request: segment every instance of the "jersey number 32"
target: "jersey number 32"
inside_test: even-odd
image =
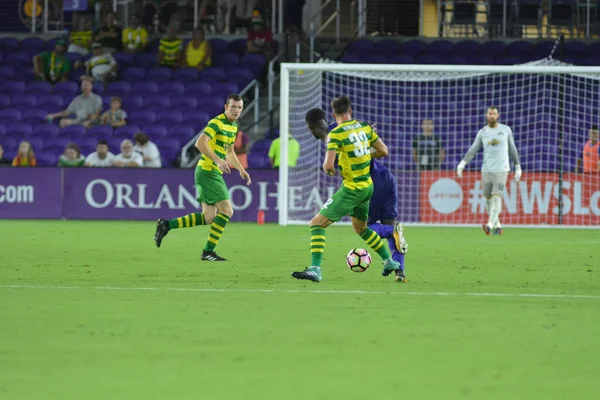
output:
[[[363,156],[368,153],[370,147],[369,145],[369,141],[364,131],[359,131],[358,133],[352,132],[350,133],[348,138],[350,142],[354,144],[354,153],[355,157],[359,157]]]

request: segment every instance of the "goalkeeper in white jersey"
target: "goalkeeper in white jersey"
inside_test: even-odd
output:
[[[482,180],[483,194],[486,200],[486,207],[489,217],[488,222],[481,227],[487,235],[499,235],[503,233],[499,218],[502,207],[502,197],[510,168],[509,155],[515,166],[514,180],[518,182],[522,173],[518,153],[511,128],[498,122],[499,112],[497,107],[488,107],[486,116],[487,125],[480,129],[473,143],[457,167],[457,176],[461,179],[464,168],[483,146]]]

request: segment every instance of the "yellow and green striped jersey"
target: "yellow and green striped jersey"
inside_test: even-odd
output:
[[[167,66],[172,66],[176,64],[179,59],[180,52],[181,52],[183,43],[181,39],[177,39],[171,40],[167,37],[163,37],[159,43],[159,49],[164,55],[163,59],[161,64]]]
[[[338,166],[343,179],[342,185],[351,190],[362,189],[366,188],[373,184],[370,175],[370,170],[371,154],[370,149],[373,143],[377,141],[379,137],[368,124],[354,120],[350,120],[339,125],[328,133],[327,150],[335,150],[338,155]]]
[[[220,158],[225,160],[226,154],[229,148],[234,145],[238,130],[237,122],[230,122],[224,113],[210,120],[208,124],[204,129],[203,133],[211,139],[208,143],[211,150]],[[202,170],[209,171],[216,171],[222,174],[222,172],[211,159],[203,155],[197,164]]]
[[[81,47],[86,48],[90,46],[92,39],[94,33],[90,30],[81,31],[79,30],[75,30],[70,33],[70,42]]]

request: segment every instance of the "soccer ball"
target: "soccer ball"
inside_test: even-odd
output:
[[[369,253],[365,249],[359,248],[355,248],[348,253],[346,260],[348,267],[354,272],[363,272],[367,270],[371,263],[371,257]]]

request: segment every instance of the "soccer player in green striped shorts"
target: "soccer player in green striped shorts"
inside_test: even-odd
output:
[[[194,213],[170,220],[158,219],[155,237],[155,243],[158,248],[169,231],[177,228],[192,227],[200,225],[211,225],[208,239],[202,253],[201,260],[206,261],[226,261],[217,254],[215,248],[223,234],[227,223],[233,215],[233,210],[230,202],[228,189],[221,174],[231,172],[229,164],[239,171],[241,177],[249,186],[251,178],[239,161],[234,151],[234,144],[238,130],[237,120],[243,109],[243,100],[239,95],[233,94],[228,97],[224,113],[210,120],[203,132],[196,141],[196,147],[203,154],[195,170],[195,181],[198,193],[198,200],[202,206],[202,213]]]
[[[369,125],[352,118],[351,100],[343,95],[332,102],[333,115],[338,125],[328,134],[327,143],[327,150],[323,168],[326,173],[331,176],[335,173],[334,167],[336,156],[339,156],[338,161],[339,170],[343,179],[341,187],[323,206],[319,212],[310,222],[310,249],[312,258],[310,266],[303,271],[291,272],[294,278],[318,282],[322,281],[321,264],[326,242],[326,228],[333,223],[340,221],[345,215],[350,215],[353,229],[384,261],[383,276],[387,276],[393,272],[400,269],[400,264],[392,258],[390,253],[378,234],[367,226],[370,199],[373,193],[373,184],[370,174],[371,159],[385,156],[389,153],[387,147]]]

